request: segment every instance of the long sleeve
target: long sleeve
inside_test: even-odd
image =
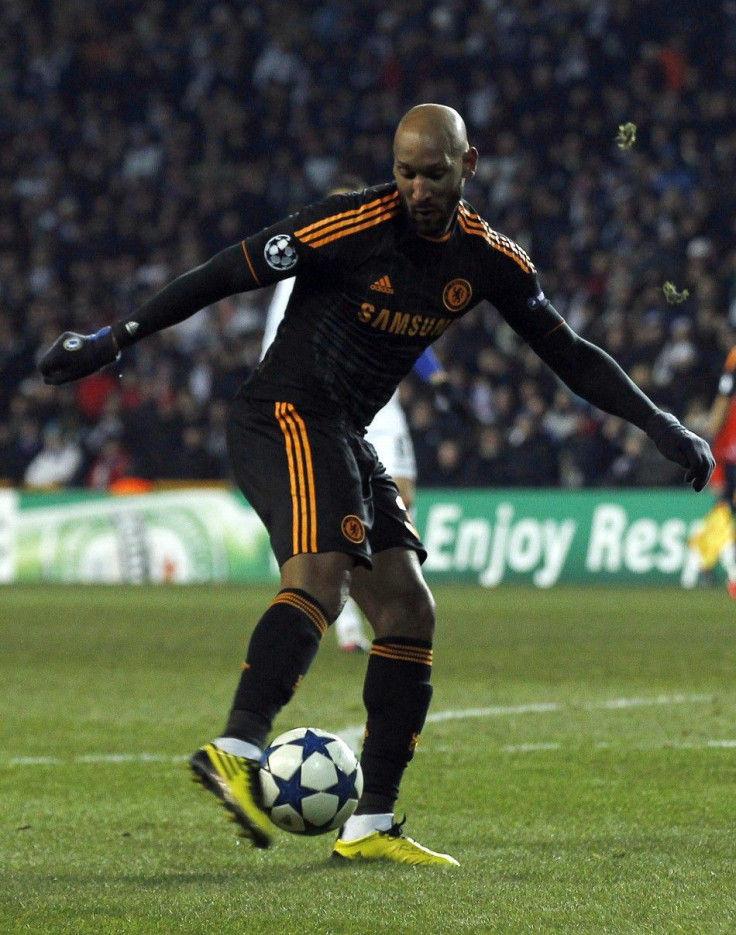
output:
[[[645,430],[650,419],[658,410],[656,406],[646,395],[626,374],[616,361],[601,348],[580,337],[564,324],[546,337],[531,343],[532,347],[573,392],[593,405],[610,414],[618,416]]]
[[[230,295],[255,289],[259,287],[248,266],[241,244],[236,244],[222,251],[203,264],[181,275],[158,292],[131,314],[112,325],[113,334],[119,348],[124,348],[156,332],[185,320],[198,311]]]

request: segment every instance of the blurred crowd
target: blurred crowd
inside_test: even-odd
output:
[[[315,0],[311,2],[208,0],[5,0],[0,7],[0,319],[0,477],[21,486],[78,485],[103,489],[120,478],[229,479],[223,428],[229,399],[257,361],[269,290],[227,300],[127,351],[120,365],[64,389],[44,387],[34,367],[39,351],[65,329],[89,333],[127,313],[166,281],[324,192],[337,174],[350,171],[372,184],[390,179],[392,130],[407,108],[424,100],[450,104],[465,116],[471,141],[482,152],[479,173],[466,187],[466,198],[496,229],[518,241],[532,256],[549,299],[576,330],[607,349],[654,400],[701,434],[725,354],[736,339],[736,0],[711,0],[706,8],[679,0],[380,0]],[[487,304],[464,316],[435,346],[453,381],[473,409],[475,423],[461,422],[410,377],[401,388],[419,458],[419,484],[565,486],[671,484],[682,474],[660,458],[641,432],[589,408],[565,391]],[[633,145],[616,137],[626,122],[637,127]]]

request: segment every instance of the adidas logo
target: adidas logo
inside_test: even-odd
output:
[[[370,287],[371,290],[387,294],[394,294],[394,290],[391,284],[389,276],[383,276],[374,282]]]

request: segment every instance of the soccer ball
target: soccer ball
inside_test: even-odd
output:
[[[264,807],[272,822],[280,828],[291,833],[314,836],[339,828],[355,810],[363,787],[362,770],[355,754],[341,738],[322,729],[302,727],[291,730],[275,738],[261,756],[259,773]]]

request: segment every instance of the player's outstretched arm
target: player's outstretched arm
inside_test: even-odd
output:
[[[662,455],[685,469],[685,480],[692,485],[695,491],[701,491],[707,484],[715,467],[715,461],[707,442],[684,427],[674,415],[659,410],[656,406],[603,349],[581,338],[566,325],[557,328],[545,338],[532,343],[533,348],[574,393],[604,411],[622,418],[641,428],[653,441]]]
[[[255,289],[258,285],[245,261],[241,243],[219,252],[207,262],[181,275],[166,286],[129,316],[91,335],[83,335],[72,332],[64,332],[41,357],[38,365],[45,382],[49,384],[58,385],[81,379],[109,365],[119,358],[121,350],[149,335],[183,321],[201,309],[230,295]]]

